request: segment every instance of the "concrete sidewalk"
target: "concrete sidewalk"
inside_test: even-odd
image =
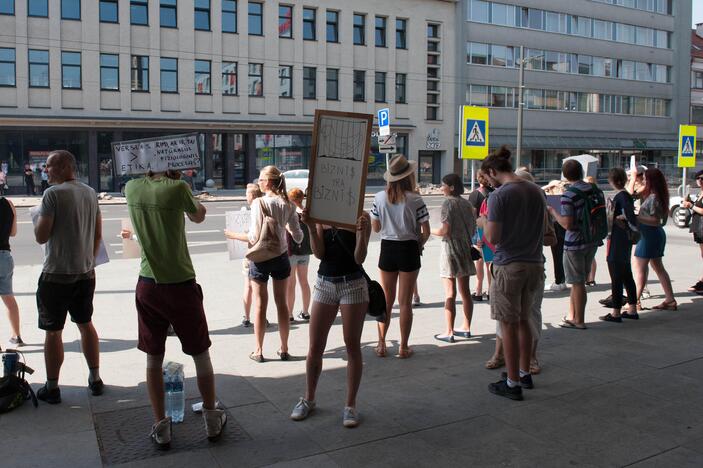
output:
[[[65,330],[66,357],[61,378],[63,404],[35,409],[29,404],[0,417],[0,449],[3,456],[2,466],[30,466],[89,467],[120,464],[153,468],[163,466],[450,466],[703,466],[703,393],[699,387],[703,366],[703,297],[682,293],[702,273],[699,252],[686,232],[668,227],[667,264],[681,308],[676,312],[643,312],[641,320],[618,324],[598,322],[596,317],[607,312],[596,301],[608,294],[604,249],[599,250],[598,286],[589,290],[588,331],[558,329],[557,324],[569,305],[567,293],[548,294],[544,302],[544,329],[539,352],[544,371],[535,378],[535,390],[526,390],[523,403],[491,396],[486,385],[498,379],[499,371],[487,371],[482,366],[493,350],[495,326],[486,303],[477,303],[472,327],[475,338],[452,345],[434,340],[433,335],[443,330],[443,295],[436,262],[440,243],[435,239],[426,246],[419,285],[424,306],[416,310],[411,343],[416,353],[411,359],[377,358],[373,352],[376,335],[375,322],[368,320],[362,337],[365,366],[358,404],[363,424],[352,430],[341,427],[345,390],[345,351],[339,319],[332,327],[314,415],[302,423],[289,420],[290,409],[304,392],[308,326],[297,322],[291,329],[290,352],[299,358],[290,362],[270,361],[260,365],[246,358],[253,349],[253,331],[240,327],[242,279],[240,261],[228,262],[225,252],[194,256],[198,280],[202,284],[213,344],[211,353],[217,378],[218,395],[230,414],[225,436],[219,443],[207,443],[200,419],[188,411],[184,424],[174,426],[173,450],[159,454],[148,443],[150,417],[144,379],[145,356],[136,349],[136,317],[133,292],[139,261],[117,259],[99,268],[94,321],[102,340],[101,373],[107,387],[103,397],[90,397],[86,387],[88,370],[80,353],[77,328],[70,323]],[[36,390],[44,380],[41,333],[37,330],[34,294],[40,266],[16,268],[15,287],[22,315],[27,363],[38,371],[29,379]],[[181,353],[177,339],[168,338],[166,359],[185,363],[187,398],[198,398],[192,361]],[[264,355],[272,360],[279,345],[275,324],[266,337]],[[372,242],[366,266],[374,277],[379,244]],[[390,354],[397,349],[398,323],[395,317],[390,334]],[[650,306],[660,302],[661,287],[654,282],[649,286],[655,297],[645,302]],[[269,306],[269,320],[275,322],[275,311]],[[318,265],[313,260],[310,278]]]

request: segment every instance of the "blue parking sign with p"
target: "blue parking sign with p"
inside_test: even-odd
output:
[[[385,109],[380,109],[378,112],[378,123],[379,127],[385,127],[389,126],[389,117],[390,113],[388,108],[383,108]]]
[[[465,146],[477,146],[481,147],[486,146],[486,121],[484,120],[467,119],[465,133],[466,137]]]

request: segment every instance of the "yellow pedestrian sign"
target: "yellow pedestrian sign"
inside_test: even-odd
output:
[[[461,158],[482,160],[487,156],[489,145],[489,109],[480,107],[470,106],[462,106],[461,131]]]
[[[685,168],[691,168],[696,166],[696,149],[697,141],[696,143],[697,127],[693,125],[680,125],[679,135],[678,158],[678,167]]]

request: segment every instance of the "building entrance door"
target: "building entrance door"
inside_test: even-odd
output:
[[[419,151],[419,168],[418,183],[431,184],[439,185],[441,178],[441,151]]]

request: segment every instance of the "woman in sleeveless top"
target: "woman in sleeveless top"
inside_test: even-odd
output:
[[[14,262],[11,254],[10,247],[9,238],[16,236],[17,228],[16,211],[14,205],[7,199],[3,197],[0,200],[0,296],[7,309],[7,314],[11,329],[12,335],[9,341],[10,344],[16,347],[23,346],[24,344],[20,336],[20,323],[18,306],[14,296],[12,284],[14,268]]]

